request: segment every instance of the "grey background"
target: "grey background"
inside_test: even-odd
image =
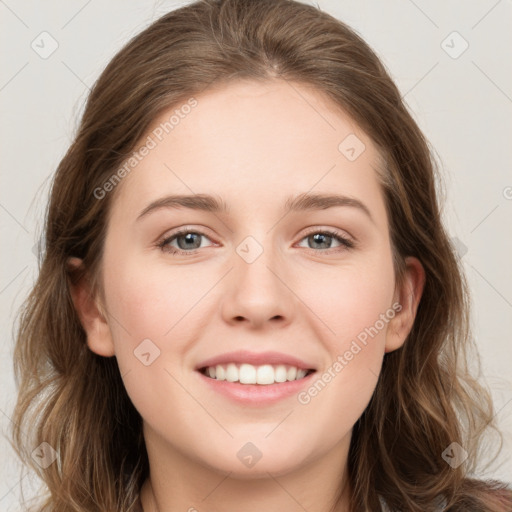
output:
[[[437,152],[446,185],[444,216],[451,236],[456,238],[473,295],[473,331],[481,353],[483,373],[495,399],[497,419],[506,440],[497,463],[480,476],[493,477],[512,483],[512,346],[510,333],[512,329],[512,238],[511,233],[512,195],[511,149],[512,115],[512,4],[510,0],[455,1],[427,0],[351,1],[319,0],[318,6],[352,26],[376,50],[398,85],[413,115]],[[16,393],[12,373],[12,327],[14,315],[38,273],[34,247],[40,235],[50,178],[71,140],[87,93],[104,66],[129,38],[164,13],[186,2],[52,0],[39,4],[25,0],[0,0],[2,62],[0,67],[1,153],[0,228],[2,255],[0,270],[1,343],[0,372],[0,428],[6,433]],[[0,511],[16,511],[21,480],[30,487],[32,478],[23,474],[7,440],[0,436]],[[54,44],[59,45],[51,55],[45,55]]]

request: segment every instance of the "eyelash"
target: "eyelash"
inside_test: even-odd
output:
[[[323,230],[313,230],[304,235],[301,241],[310,236],[316,234],[320,234],[329,236],[340,242],[343,247],[332,248],[328,249],[322,249],[318,250],[309,248],[310,251],[317,252],[321,252],[324,254],[330,254],[345,249],[349,250],[355,248],[355,243],[351,240],[345,237],[340,233],[334,230],[325,229]],[[168,244],[180,236],[192,233],[208,238],[208,236],[200,231],[189,229],[181,229],[170,236],[166,237],[157,243],[157,246],[164,252],[174,255],[183,255],[187,256],[196,254],[199,249],[195,249],[190,251],[185,251],[168,246]]]

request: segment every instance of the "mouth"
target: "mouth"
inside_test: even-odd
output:
[[[279,365],[266,364],[260,365],[228,363],[229,364],[220,364],[213,366],[207,366],[197,369],[202,375],[213,380],[250,385],[259,385],[263,386],[283,383],[297,381],[304,379],[316,371],[315,369],[303,369],[295,366],[278,364]]]

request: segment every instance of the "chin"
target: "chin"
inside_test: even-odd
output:
[[[248,480],[264,478],[268,478],[270,472],[273,477],[283,476],[297,469],[301,466],[301,460],[297,457],[297,453],[286,453],[278,454],[274,451],[267,453],[261,449],[261,458],[250,460],[250,456],[242,454],[238,455],[239,450],[235,449],[231,452],[233,456],[226,456],[225,452],[214,461],[209,459],[204,461],[204,465],[222,474],[229,474],[230,478],[238,480]],[[257,456],[255,451],[253,457]]]

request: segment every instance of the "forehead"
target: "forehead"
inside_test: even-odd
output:
[[[353,194],[366,195],[379,192],[375,173],[379,154],[370,139],[344,111],[332,102],[322,93],[312,87],[281,80],[262,82],[241,80],[213,88],[202,94],[169,108],[154,121],[136,149],[144,144],[152,146],[123,179],[116,195],[129,199],[130,204],[140,206],[164,193],[209,193],[220,195],[230,202],[249,200],[268,205],[281,194],[287,197],[312,190],[318,192],[348,191]]]

